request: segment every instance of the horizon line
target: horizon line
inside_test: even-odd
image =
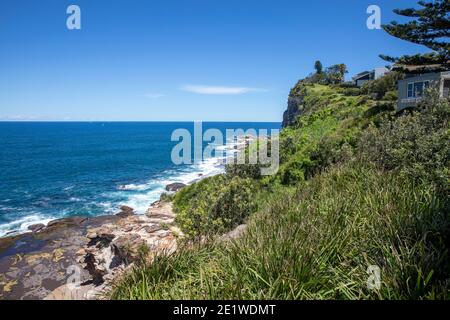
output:
[[[187,123],[204,122],[227,123],[280,123],[283,121],[254,121],[232,120],[228,121],[218,120],[173,120],[175,121],[169,120],[1,120],[0,118],[0,123]]]

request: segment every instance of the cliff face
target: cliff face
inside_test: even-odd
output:
[[[288,99],[288,105],[287,109],[284,113],[283,116],[283,120],[282,127],[284,128],[292,125],[295,124],[297,117],[303,113],[304,106],[303,103],[303,96],[296,96],[290,95]]]

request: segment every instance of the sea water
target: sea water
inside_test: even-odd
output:
[[[216,158],[206,159],[201,163],[189,165],[175,165],[171,160],[171,151],[178,141],[171,141],[172,131],[182,128],[193,132],[194,124],[178,122],[0,122],[0,237],[11,234],[26,232],[29,225],[37,223],[46,223],[54,219],[73,216],[97,216],[117,213],[121,205],[131,206],[139,214],[145,213],[151,203],[159,199],[167,184],[178,182],[188,184],[202,177],[221,173],[225,169]],[[280,123],[203,123],[203,129],[214,128],[221,130],[225,136],[225,129],[279,129]]]

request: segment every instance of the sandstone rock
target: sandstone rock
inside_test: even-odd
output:
[[[114,254],[127,264],[129,264],[135,261],[139,258],[141,248],[146,245],[146,241],[137,234],[128,234],[119,237],[119,238],[112,242],[111,247]]]
[[[143,229],[148,233],[153,233],[162,229],[163,228],[159,225],[153,225],[149,226],[144,226]]]
[[[166,189],[166,191],[172,192],[176,192],[180,190],[185,187],[186,187],[186,185],[182,183],[174,183],[167,185],[165,189]]]
[[[247,228],[247,225],[243,224],[244,225],[240,225],[233,230],[225,234],[220,238],[223,240],[230,240],[239,238],[244,233]]]
[[[85,256],[84,259],[84,267],[89,273],[92,277],[92,283],[97,286],[98,285],[102,284],[104,281],[103,277],[106,273],[106,269],[98,263],[93,253],[88,252]]]
[[[111,242],[115,237],[115,235],[111,233],[110,229],[100,229],[96,230],[89,231],[86,237],[90,239],[90,242],[88,243],[88,247],[95,246],[98,248],[104,248],[109,246]]]
[[[115,215],[122,217],[127,217],[133,215],[134,215],[134,209],[128,206],[124,206],[126,205],[122,206],[121,206],[120,210],[122,210],[117,214]]]
[[[81,256],[86,254],[86,249],[82,248],[80,249],[75,253],[77,256]]]
[[[88,230],[86,237],[89,239],[93,239],[97,237],[97,232],[94,230]]]
[[[43,229],[44,227],[45,229],[45,225],[40,223],[41,224],[34,224],[29,226],[28,229],[29,230],[33,232],[34,233],[35,233]]]
[[[125,226],[123,230],[125,232],[129,232],[133,231],[134,227],[132,226]]]

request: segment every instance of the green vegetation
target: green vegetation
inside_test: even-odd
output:
[[[383,29],[391,35],[400,39],[424,46],[434,51],[426,54],[419,54],[411,56],[393,57],[382,55],[380,56],[387,61],[402,65],[420,65],[424,68],[417,72],[422,72],[428,68],[428,65],[442,65],[443,70],[448,69],[450,57],[450,44],[447,39],[450,35],[450,4],[448,0],[440,0],[426,1],[422,0],[418,2],[419,8],[395,9],[394,12],[399,15],[411,19],[405,23],[399,23],[394,21],[387,25],[383,25]]]
[[[205,179],[182,190],[174,198],[174,206],[178,214],[176,222],[187,235],[179,250],[171,256],[161,254],[150,264],[140,264],[116,284],[109,294],[114,299],[450,299],[450,237],[449,201],[450,161],[449,128],[450,102],[430,97],[419,109],[404,115],[396,115],[390,95],[396,82],[390,77],[368,85],[359,92],[350,92],[344,84],[326,85],[301,80],[291,91],[291,97],[302,97],[302,113],[293,125],[284,129],[280,137],[280,171],[274,176],[260,177],[253,166],[234,166],[227,168],[227,174]],[[216,238],[244,221],[249,226],[242,237],[231,241],[223,241]],[[381,288],[369,291],[367,268],[373,264],[381,269]]]
[[[174,199],[174,207],[177,214],[176,222],[182,229],[188,240],[198,240],[202,238],[225,232],[238,225],[244,222],[247,217],[255,210],[255,203],[253,200],[255,190],[253,180],[246,178],[234,177],[230,177],[223,175],[206,178],[197,183],[180,190],[176,195]]]

